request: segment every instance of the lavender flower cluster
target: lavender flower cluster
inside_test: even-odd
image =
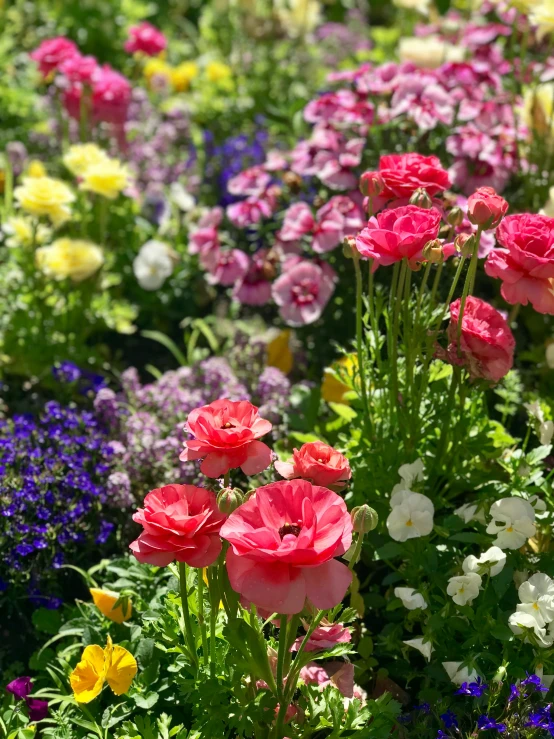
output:
[[[114,527],[113,520],[105,519],[102,510],[107,498],[106,483],[112,463],[112,448],[98,420],[92,412],[49,401],[38,419],[28,415],[16,415],[10,419],[0,419],[0,591],[16,585],[24,587],[35,603],[52,605],[48,598],[41,596],[40,589],[47,581],[51,571],[60,568],[65,561],[78,562],[77,550],[106,542]]]
[[[209,358],[192,365],[167,372],[155,382],[142,385],[136,368],[130,368],[121,375],[121,391],[117,392],[107,388],[99,390],[94,402],[96,413],[110,430],[111,445],[117,465],[108,477],[107,484],[110,505],[121,508],[131,507],[151,489],[170,483],[199,484],[203,479],[197,462],[180,462],[179,455],[186,437],[183,429],[187,415],[195,408],[224,397],[233,400],[248,400],[258,405],[262,416],[274,423],[274,433],[281,435],[284,431],[290,386],[290,382],[280,370],[272,367],[260,368],[257,343],[252,341],[249,348],[243,347],[242,366],[234,370],[228,361],[219,357]],[[237,356],[240,350],[239,341],[229,358]]]

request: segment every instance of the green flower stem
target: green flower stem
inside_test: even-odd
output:
[[[420,317],[423,298],[427,284],[430,272],[431,262],[427,261],[426,265],[420,285],[417,298],[415,315],[414,324],[417,330],[419,326],[419,321]],[[438,269],[437,272],[438,275]]]
[[[188,602],[187,579],[186,564],[182,562],[179,562],[179,575],[180,591],[183,614],[187,645],[194,667],[197,668],[198,664],[198,660],[196,652],[195,639]]]
[[[349,563],[348,568],[352,571],[359,559],[361,553],[364,537],[364,533],[359,533],[357,539],[354,551]]]
[[[280,700],[283,701],[284,697],[283,685],[284,671],[284,664],[288,640],[287,634],[288,622],[288,615],[280,615],[280,625],[278,651],[276,674],[277,694]]]
[[[285,713],[291,698],[295,691],[301,667],[301,659],[307,644],[312,634],[318,626],[327,611],[318,611],[313,620],[302,642],[294,660],[293,664],[288,676],[285,688],[285,704],[280,706],[283,711],[283,717]]]
[[[228,488],[230,484],[230,470],[229,470],[225,473],[224,478],[223,488]]]
[[[356,282],[356,335],[359,379],[361,387],[361,396],[365,417],[370,427],[372,424],[369,403],[367,392],[363,346],[362,301],[362,290],[363,292],[361,270],[359,262],[359,256],[353,249],[353,261],[355,270]]]
[[[217,618],[220,602],[216,567],[214,568],[210,567],[207,569],[208,577],[210,601],[211,608],[210,609],[210,669],[211,677],[215,679],[216,673],[216,636]]]
[[[433,283],[431,291],[429,308],[430,310],[429,316],[431,316],[435,305],[436,297],[438,290],[443,269],[444,269],[444,262],[441,262],[438,266]]]
[[[464,311],[467,298],[473,289],[474,285],[478,261],[478,255],[480,240],[482,232],[482,227],[479,225],[476,235],[474,250],[471,257],[470,265],[466,274],[461,300],[458,320],[457,333],[458,354],[461,354],[460,344],[462,329]]]
[[[374,278],[374,272],[372,271],[373,263],[373,259],[369,259],[369,284],[368,288],[369,298],[369,310],[370,322],[374,336],[375,348],[375,356],[379,375],[381,375],[382,363],[379,336],[378,318],[376,312]]]
[[[108,212],[108,200],[104,197],[98,194],[97,199],[97,212],[98,224],[99,244],[104,247],[107,234]]]
[[[197,590],[198,612],[198,619],[200,627],[203,653],[203,661],[205,666],[208,666],[209,662],[209,655],[207,637],[207,633],[205,621],[204,604],[204,572],[202,568],[198,568],[197,571]]]
[[[392,312],[392,320],[391,341],[389,346],[390,360],[391,381],[390,386],[391,396],[390,400],[391,404],[391,425],[393,425],[393,419],[394,415],[398,415],[398,395],[399,391],[398,370],[398,343],[399,323],[400,309],[402,302],[402,296],[407,267],[407,261],[403,260],[400,268],[400,272],[396,287],[396,290]]]
[[[299,624],[301,620],[299,614],[294,614],[291,619],[288,628],[288,634],[284,665],[284,674],[288,674],[292,658],[292,647],[296,639]]]

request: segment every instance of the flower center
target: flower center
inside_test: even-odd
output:
[[[513,527],[511,526],[506,529],[506,532],[511,533],[513,532]]]
[[[311,280],[303,280],[292,287],[291,293],[294,301],[299,304],[308,304],[315,301],[318,291],[317,287]]]
[[[235,428],[235,425],[230,422],[226,422],[222,427],[222,429],[226,429]]]
[[[409,527],[413,526],[413,523],[411,519],[409,519],[407,520],[405,525]]]
[[[279,529],[279,533],[281,540],[287,535],[291,534],[297,538],[300,533],[302,527],[300,523],[294,524],[286,523]]]

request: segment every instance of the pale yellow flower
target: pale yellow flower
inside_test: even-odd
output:
[[[50,245],[41,247],[36,251],[36,264],[44,274],[57,280],[70,279],[74,282],[80,282],[86,279],[98,271],[104,262],[103,250],[94,243],[82,240],[74,240],[67,238],[62,238],[55,241]]]
[[[523,116],[525,123],[532,133],[532,135],[543,138],[547,137],[551,137],[554,132],[554,83],[550,82],[541,84],[533,88],[529,88],[524,92],[523,103]]]
[[[422,68],[430,69],[434,69],[440,66],[446,62],[458,62],[463,61],[465,54],[465,49],[461,46],[455,46],[444,41],[435,36],[429,36],[425,37],[405,37],[400,39],[398,50],[399,57],[402,62],[411,62]]]
[[[393,0],[393,4],[399,8],[406,9],[414,10],[426,16],[429,12],[430,4],[431,0]]]
[[[13,216],[7,220],[5,224],[1,228],[8,238],[6,239],[5,244],[8,248],[27,247],[33,245],[33,225],[27,218],[20,216]],[[51,230],[40,223],[35,230],[34,241],[35,245],[44,244],[50,238]]]
[[[56,226],[69,219],[71,214],[70,205],[75,199],[75,195],[63,181],[47,177],[25,177],[20,185],[14,189],[14,196],[20,207],[28,213],[37,217],[47,216]]]
[[[315,29],[321,20],[321,3],[317,0],[276,0],[275,3],[276,12],[280,22],[289,35],[303,35]]]
[[[520,12],[524,14],[528,14],[531,10],[541,2],[541,0],[509,0],[509,5],[515,8]],[[494,0],[495,4],[499,2],[499,0]]]
[[[91,166],[97,164],[107,161],[108,157],[105,151],[93,143],[86,143],[84,144],[76,144],[70,147],[63,158],[63,162],[66,168],[75,176],[82,176],[85,171]]]
[[[232,71],[230,67],[222,62],[212,61],[206,65],[206,76],[210,82],[222,82],[230,79],[232,75]]]
[[[291,332],[288,328],[279,332],[275,338],[268,342],[267,347],[267,365],[277,368],[287,375],[292,369],[294,362],[293,354],[290,347],[291,337]]]
[[[27,177],[35,178],[39,178],[47,176],[47,171],[43,163],[39,160],[34,159],[30,161],[27,168],[25,173]]]
[[[187,91],[190,87],[191,81],[198,76],[198,65],[194,62],[184,62],[171,69],[170,77],[171,83],[174,89],[180,92]]]
[[[537,26],[537,36],[540,40],[546,35],[554,31],[554,0],[541,0],[541,2],[533,5],[529,13],[529,19],[532,25]]]
[[[171,80],[172,68],[168,63],[158,57],[148,59],[143,69],[144,76],[149,84],[151,84],[153,77],[162,77],[169,81]]]
[[[130,183],[129,173],[126,167],[118,160],[106,158],[106,159],[90,166],[83,173],[80,189],[98,194],[110,199],[115,199]]]

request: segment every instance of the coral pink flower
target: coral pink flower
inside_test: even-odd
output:
[[[131,85],[125,77],[112,69],[107,65],[103,65],[95,75],[92,98],[93,114],[96,120],[117,124],[123,124],[127,118],[128,109],[131,99]]]
[[[349,629],[339,623],[335,623],[321,622],[325,624],[317,627],[309,638],[304,648],[304,651],[317,651],[330,649],[338,644],[351,642],[351,634]],[[303,637],[299,637],[291,647],[291,651],[298,651],[303,641]],[[306,631],[309,626],[305,624]]]
[[[436,353],[438,357],[452,364],[465,366],[473,378],[479,378],[497,382],[505,376],[512,367],[515,344],[515,340],[506,320],[496,309],[484,301],[472,296],[468,296],[465,304],[462,322],[459,351],[458,350],[458,325],[461,300],[456,300],[450,307],[451,320],[448,330],[448,346],[446,350],[439,349]]]
[[[315,220],[310,208],[306,203],[300,202],[292,205],[285,211],[283,223],[282,227],[279,233],[280,240],[285,242],[294,241],[311,232],[315,225]]]
[[[502,280],[501,294],[506,301],[512,304],[519,303],[526,305],[529,301],[538,312],[554,315],[554,219],[546,216],[525,213],[505,217],[496,231],[497,238],[504,248],[496,248],[491,251],[485,263],[485,270],[488,275]]]
[[[380,265],[387,266],[406,258],[410,261],[421,259],[424,246],[430,241],[438,237],[441,219],[440,213],[435,208],[427,209],[412,205],[408,205],[392,209],[384,210],[369,220],[367,226],[356,238],[356,247],[361,255],[375,260],[374,268]]]
[[[237,281],[242,280],[248,271],[249,267],[249,258],[247,254],[240,249],[220,250],[213,255],[213,259],[208,268],[210,273],[207,276],[207,282],[212,285],[219,284],[226,286],[234,285]]]
[[[125,52],[132,53],[140,52],[148,56],[156,56],[166,49],[167,45],[167,40],[162,32],[148,22],[143,22],[138,25],[132,26],[129,30],[128,40],[124,44]]]
[[[219,531],[226,516],[219,511],[214,493],[205,489],[189,485],[174,484],[153,490],[145,497],[143,509],[139,509],[133,516],[133,520],[145,529],[136,540],[130,544],[130,549],[139,562],[160,566],[166,566],[175,560],[186,563],[194,567],[207,567],[217,559],[221,550]]]
[[[61,36],[43,41],[29,56],[36,62],[43,77],[47,77],[50,73],[58,68],[63,61],[78,53],[77,46],[67,38]]]
[[[317,264],[307,261],[301,261],[281,275],[272,285],[272,296],[275,302],[279,307],[281,316],[290,326],[299,326],[312,323],[318,319],[334,291],[334,280],[327,271]]]
[[[181,461],[203,459],[200,469],[202,473],[209,477],[215,478],[227,473],[231,469],[240,467],[245,474],[254,475],[266,469],[271,462],[271,449],[258,439],[271,431],[272,424],[258,415],[258,408],[247,401],[234,401],[223,399],[195,409],[189,414],[185,428],[195,439],[184,442],[184,450],[179,457]]]
[[[352,663],[330,662],[321,667],[316,662],[309,662],[300,672],[300,678],[307,684],[313,684],[318,685],[320,689],[324,688],[330,684],[337,688],[346,698],[353,698],[354,694],[354,667]]]
[[[467,205],[468,219],[474,224],[483,227],[487,230],[497,227],[509,208],[508,202],[497,194],[493,187],[480,187],[477,191],[468,197]]]
[[[424,156],[417,153],[408,153],[397,155],[387,155],[380,158],[378,170],[386,186],[382,195],[389,199],[410,197],[417,188],[424,188],[431,197],[447,189],[450,185],[448,174],[443,168],[439,159],[435,156]]]
[[[271,178],[263,168],[264,167],[258,165],[245,170],[229,180],[227,187],[229,193],[238,196],[249,196],[258,197],[263,194],[271,182]]]
[[[268,249],[260,249],[253,255],[248,271],[242,281],[237,284],[233,292],[233,297],[240,302],[246,305],[262,306],[268,303],[271,298],[271,284],[266,276],[266,272]]]
[[[260,607],[276,613],[293,614],[301,612],[307,600],[319,609],[333,608],[342,600],[351,582],[352,574],[348,567],[334,558],[345,553],[352,543],[352,522],[344,501],[336,493],[303,480],[279,481],[262,487],[231,515],[219,533],[232,544],[227,555],[227,568],[231,585],[235,591]]]
[[[326,487],[335,490],[340,490],[351,477],[351,471],[348,459],[332,447],[320,441],[305,443],[299,450],[293,449],[293,463],[275,462],[275,468],[279,474],[287,479],[299,477],[309,480],[314,484]]]

